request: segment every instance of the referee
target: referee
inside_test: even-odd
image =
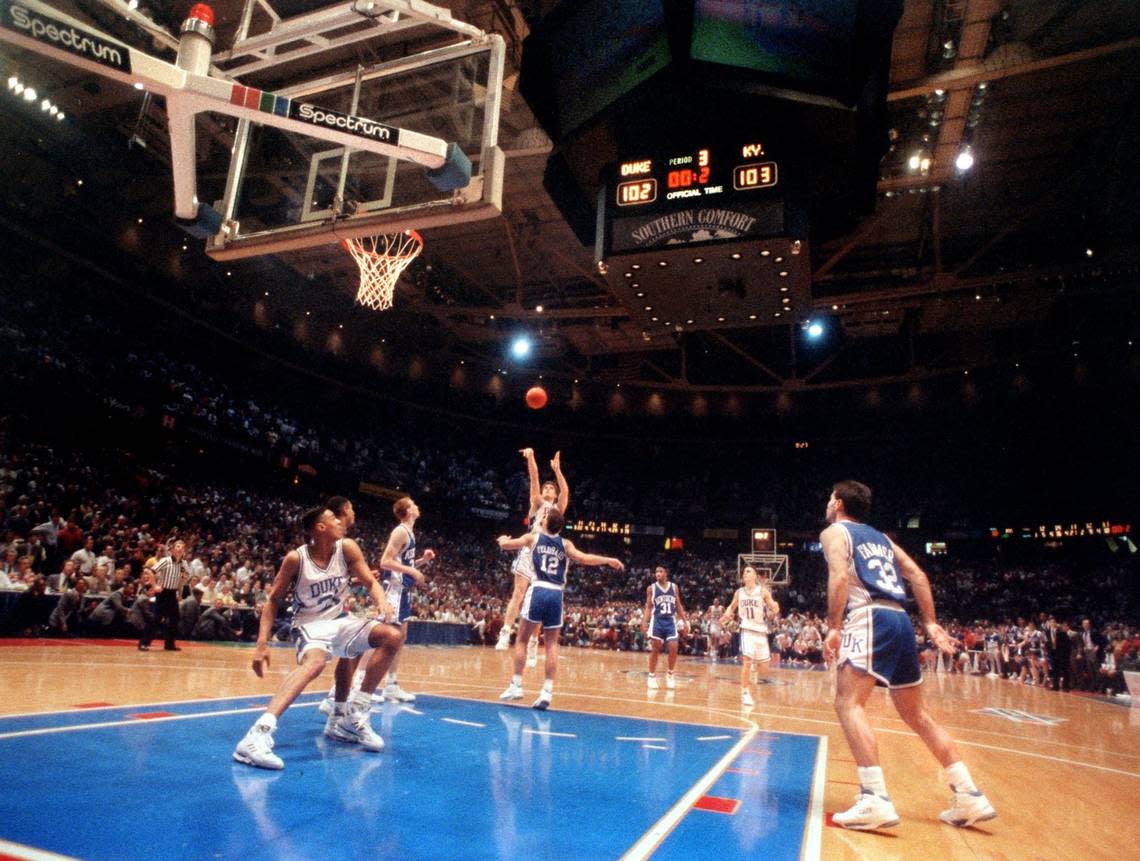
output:
[[[154,569],[158,585],[160,589],[156,599],[155,611],[155,622],[161,626],[166,651],[181,651],[175,642],[179,621],[179,600],[182,587],[190,575],[189,564],[184,561],[185,543],[181,540],[175,540],[169,546],[170,554],[158,561]],[[153,624],[147,626],[139,643],[139,650],[149,650],[152,637]]]

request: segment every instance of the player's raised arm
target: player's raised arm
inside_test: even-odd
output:
[[[594,567],[601,566],[607,566],[619,571],[624,570],[624,564],[619,560],[613,557],[607,557],[595,554],[585,553],[577,549],[570,540],[564,540],[563,544],[568,558],[577,564]]]
[[[381,561],[381,569],[407,574],[415,579],[417,585],[422,585],[426,579],[422,573],[415,567],[403,564],[400,560],[400,555],[409,542],[408,531],[399,527],[393,529],[385,548]]]
[[[534,533],[527,533],[525,535],[513,538],[507,535],[502,535],[498,537],[497,542],[500,549],[511,551],[526,548],[533,548],[536,539]]]
[[[352,539],[345,538],[342,543],[342,550],[349,573],[359,582],[367,588],[370,596],[378,609],[383,610],[387,605],[385,593],[381,585],[367,564],[363,553],[358,544]]]
[[[565,514],[568,507],[570,495],[569,487],[561,468],[560,451],[557,451],[551,461],[551,466],[554,472],[555,477],[559,492],[557,504],[560,513]]]
[[[279,609],[292,587],[300,570],[300,554],[294,549],[285,556],[267,595],[262,610],[254,655],[252,659],[252,669],[259,678],[263,676],[264,668],[270,665],[268,640]]]
[[[533,448],[527,447],[519,450],[526,461],[529,481],[529,497],[530,513],[536,512],[541,503],[541,486],[538,468]]]

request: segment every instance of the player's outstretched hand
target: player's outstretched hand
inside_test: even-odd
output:
[[[424,553],[422,558],[425,563],[432,561],[436,556],[436,552],[432,549],[426,549]]]
[[[525,459],[530,460],[534,458],[534,448],[527,447],[519,450],[520,454],[522,454]]]
[[[499,546],[502,547],[505,543],[509,541],[511,537],[508,535],[500,535],[496,540]]]
[[[267,644],[258,644],[255,649],[254,655],[252,659],[252,669],[258,678],[262,678],[264,673],[264,669],[270,665],[270,656]]]
[[[933,641],[939,650],[946,654],[953,656],[957,651],[957,645],[942,627],[936,623],[928,623],[924,626],[928,638]]]
[[[554,456],[550,463],[552,469],[557,473],[560,469],[560,451],[556,451]]]
[[[623,571],[625,567],[623,563],[619,560],[615,559],[610,559],[607,563],[608,567],[618,571]]]
[[[824,657],[829,662],[834,661],[838,655],[841,642],[841,633],[839,629],[832,628],[828,632],[824,641]]]

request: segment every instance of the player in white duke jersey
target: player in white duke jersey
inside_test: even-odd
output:
[[[671,690],[675,688],[674,670],[676,666],[679,642],[677,618],[686,623],[687,616],[682,603],[678,585],[669,581],[668,569],[658,564],[655,569],[655,582],[647,587],[646,600],[641,628],[643,634],[648,632],[650,643],[649,668],[647,686],[650,691],[658,689],[656,670],[661,649],[666,645],[668,652],[666,682],[667,689]]]
[[[752,668],[754,664],[760,672],[766,671],[770,662],[769,631],[769,620],[774,620],[779,613],[779,605],[773,597],[767,583],[761,582],[756,568],[748,564],[742,571],[743,586],[737,589],[729,606],[721,618],[721,623],[728,625],[738,614],[740,627],[740,649],[742,657],[741,678],[741,698],[743,706],[754,706],[754,699],[752,693]]]
[[[378,608],[386,604],[382,588],[371,572],[357,543],[344,537],[345,523],[326,507],[308,510],[300,521],[308,542],[286,554],[263,607],[252,667],[259,679],[270,664],[268,641],[279,607],[291,589],[294,595],[293,637],[297,650],[298,667],[285,678],[267,708],[235,748],[232,758],[241,763],[268,769],[283,769],[283,761],[273,753],[273,734],[280,716],[323,670],[330,657],[351,658],[370,648],[375,649],[367,664],[361,690],[348,702],[347,676],[338,676],[336,708],[326,723],[325,734],[335,740],[358,744],[372,752],[383,750],[383,741],[370,726],[371,696],[404,640],[399,628],[373,619],[350,616],[343,607],[353,578],[365,586]]]
[[[549,511],[555,509],[565,515],[569,500],[569,488],[561,469],[560,452],[556,452],[550,463],[557,481],[541,483],[534,450],[528,447],[520,450],[527,464],[530,490],[529,510],[527,523],[531,533],[537,534],[541,524]],[[528,588],[535,576],[529,550],[522,550],[516,557],[511,568],[514,578],[512,596],[505,611],[503,625],[495,649],[504,652],[509,646],[511,628],[518,617],[522,602]],[[528,643],[527,666],[537,665],[537,638],[534,643]]]
[[[535,578],[526,592],[520,614],[519,636],[516,640],[511,683],[500,696],[503,701],[522,698],[522,675],[526,657],[526,641],[541,626],[547,633],[545,640],[545,682],[532,708],[544,710],[550,706],[557,669],[560,631],[563,624],[563,594],[569,562],[590,566],[608,566],[620,572],[625,567],[619,559],[582,552],[560,534],[565,522],[562,513],[552,506],[539,524],[540,529],[515,538],[505,535],[497,539],[500,548],[506,550],[527,550],[531,556]]]
[[[399,523],[392,531],[384,550],[380,564],[385,583],[387,599],[394,614],[395,621],[406,638],[408,622],[412,615],[410,592],[412,588],[423,585],[426,579],[418,569],[435,558],[435,551],[427,548],[421,557],[416,558],[415,524],[421,513],[416,503],[409,497],[402,497],[393,504],[393,513]],[[400,658],[399,651],[391,663],[382,697],[391,701],[412,702],[416,696],[404,690],[399,686],[397,674]]]
[[[996,811],[976,787],[948,732],[923,708],[920,673],[914,629],[902,604],[907,594],[897,575],[909,581],[927,637],[943,652],[952,655],[955,647],[945,630],[937,623],[931,588],[927,575],[902,548],[881,532],[862,522],[871,510],[871,489],[857,481],[841,481],[834,485],[825,513],[829,525],[820,536],[828,571],[828,629],[824,651],[829,660],[838,657],[835,709],[858,768],[860,791],[851,809],[833,816],[834,823],[850,829],[869,830],[897,825],[900,820],[888,795],[879,761],[877,743],[865,711],[865,703],[876,684],[887,687],[899,716],[919,736],[943,767],[943,773],[953,792],[952,807],[939,815],[942,821],[962,828],[996,817]]]

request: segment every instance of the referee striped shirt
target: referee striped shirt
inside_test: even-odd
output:
[[[179,590],[184,580],[190,576],[190,569],[188,563],[184,560],[176,562],[171,555],[160,560],[154,569],[157,581],[161,589]]]

